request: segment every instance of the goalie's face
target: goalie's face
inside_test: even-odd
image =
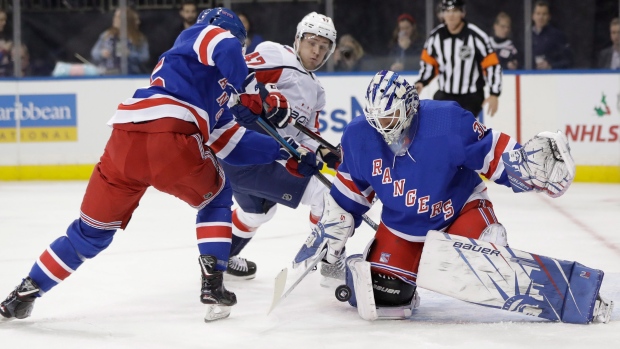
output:
[[[398,141],[402,134],[404,129],[410,124],[410,119],[407,115],[405,108],[405,104],[402,99],[394,104],[393,108],[387,111],[383,111],[382,108],[371,107],[367,107],[365,111],[367,120],[371,126],[377,130],[388,144],[391,144]]]
[[[313,34],[306,33],[299,39],[298,46],[298,54],[305,69],[311,71],[315,70],[321,66],[326,58],[326,55],[331,51],[332,43],[329,39]]]

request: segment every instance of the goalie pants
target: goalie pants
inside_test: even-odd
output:
[[[203,139],[194,125],[183,121],[168,118],[141,124],[128,124],[115,125],[102,157],[91,175],[82,203],[80,217],[69,226],[65,235],[57,239],[46,249],[33,266],[29,275],[40,287],[43,294],[73,273],[87,259],[92,258],[109,246],[117,229],[125,229],[146,190],[150,186],[179,198],[198,210],[196,231],[200,253],[215,255],[218,259],[217,269],[224,270],[227,264],[232,232],[231,227],[232,190],[225,183],[225,178],[217,160],[209,148],[203,148]]]
[[[394,235],[382,222],[375,235],[375,239],[369,251],[367,260],[371,263],[371,270],[403,279],[415,283],[424,242],[411,242]],[[446,229],[446,233],[477,239],[488,225],[498,223],[494,213],[492,204],[489,200],[479,199],[467,203],[454,222]]]

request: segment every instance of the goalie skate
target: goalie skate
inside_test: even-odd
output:
[[[614,305],[614,301],[606,299],[600,296],[599,294],[595,303],[595,308],[593,314],[593,318],[592,323],[608,323],[610,320]]]

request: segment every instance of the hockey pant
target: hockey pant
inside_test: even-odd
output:
[[[323,208],[323,193],[329,189],[314,177],[308,177],[302,178],[291,175],[281,163],[274,162],[270,164],[250,166],[231,166],[224,163],[222,165],[233,189],[233,195],[239,207],[233,211],[232,224],[233,232],[231,254],[233,256],[238,255],[252,238],[260,226],[270,220],[275,215],[278,203],[295,209],[300,204],[311,206],[310,224],[316,224],[321,216]]]
[[[43,294],[70,275],[87,259],[92,258],[109,246],[117,229],[125,229],[141,198],[149,186],[177,197],[199,210],[197,217],[197,231],[200,253],[213,254],[226,261],[231,238],[231,218],[232,192],[229,187],[225,189],[225,178],[217,160],[210,150],[204,147],[202,137],[198,134],[191,135],[167,132],[154,133],[136,132],[114,129],[99,163],[95,167],[88,184],[82,203],[80,217],[69,226],[65,235],[57,239],[43,252],[28,274],[41,288]]]

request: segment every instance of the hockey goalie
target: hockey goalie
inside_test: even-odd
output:
[[[374,76],[366,91],[365,117],[357,117],[347,126],[342,139],[343,159],[330,192],[326,194],[323,214],[318,225],[296,256],[295,264],[326,254],[323,261],[346,269],[346,286],[339,287],[340,297],[357,307],[359,315],[366,320],[409,318],[420,302],[416,288],[420,287],[476,304],[562,322],[583,324],[610,321],[613,303],[599,295],[604,273],[576,262],[561,260],[526,252],[508,247],[506,230],[496,216],[481,175],[498,184],[510,187],[516,192],[537,192],[557,198],[568,189],[575,175],[575,167],[567,139],[562,133],[541,132],[523,145],[508,135],[485,127],[455,102],[426,100],[421,102],[415,90],[401,75],[391,71],[381,71]],[[345,256],[345,244],[361,221],[361,215],[368,211],[375,196],[382,202],[381,222],[375,235],[362,255]]]

